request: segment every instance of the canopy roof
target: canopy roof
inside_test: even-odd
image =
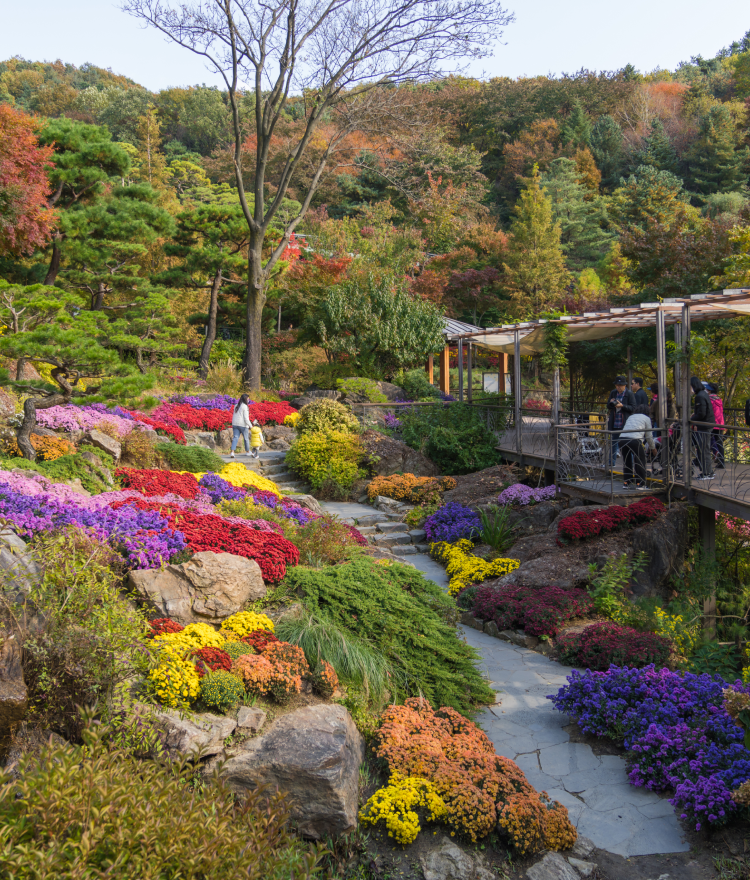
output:
[[[445,317],[444,319],[444,326],[443,335],[446,341],[453,341],[468,334],[487,332],[481,328]]]
[[[604,311],[562,316],[551,322],[567,325],[569,342],[573,342],[611,337],[629,329],[656,325],[656,312],[663,311],[666,325],[681,322],[683,304],[689,305],[691,322],[729,317],[733,315],[750,315],[750,289],[732,289],[695,295],[685,298],[669,298],[657,303],[643,303],[638,306],[614,308]],[[493,351],[514,353],[515,331],[519,332],[521,354],[528,355],[544,351],[544,326],[548,320],[538,321],[504,325],[497,328],[458,332],[447,337],[452,340],[462,339]],[[459,322],[447,321],[447,323],[462,326]]]

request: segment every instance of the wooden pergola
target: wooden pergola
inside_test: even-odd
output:
[[[459,386],[458,391],[459,400],[463,400],[464,391],[463,360],[464,344],[468,346],[469,353],[468,362],[468,384],[467,393],[468,399],[472,400],[472,365],[471,348],[474,343],[472,338],[473,334],[481,334],[490,331],[445,317],[443,335],[445,342],[444,348],[439,354],[439,389],[448,395],[450,391],[449,359],[451,344],[456,344],[458,359]],[[508,368],[508,354],[504,352],[499,352],[498,383],[498,390],[502,391],[505,387]],[[434,383],[434,358],[430,354],[426,367],[427,376],[430,383]],[[488,346],[478,343],[478,347],[490,348]]]

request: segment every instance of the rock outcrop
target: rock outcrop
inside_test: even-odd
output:
[[[672,506],[665,515],[654,521],[634,529],[631,533],[633,555],[642,552],[646,552],[647,566],[643,571],[637,572],[633,579],[631,586],[633,593],[636,597],[647,596],[656,596],[667,581],[680,570],[687,551],[688,539],[688,507],[680,504]]]
[[[84,441],[107,453],[113,457],[116,465],[120,460],[122,449],[120,442],[106,434],[96,429],[91,429],[84,435]]]
[[[267,784],[270,790],[278,790],[288,796],[291,814],[303,836],[314,839],[345,833],[356,826],[358,793],[359,769],[364,757],[364,741],[346,709],[340,705],[320,704],[299,709],[276,720],[265,734],[245,742],[223,766],[219,774],[238,795]]]
[[[232,718],[205,713],[182,713],[174,710],[138,705],[135,710],[138,720],[151,726],[158,731],[162,744],[168,753],[174,757],[182,755],[196,757],[210,757],[223,751],[225,739],[233,733],[237,727],[237,721]]]
[[[42,569],[27,553],[27,545],[19,536],[9,529],[0,531],[0,568],[3,572],[4,588],[6,592],[14,590],[23,595],[28,593],[33,585],[37,583],[42,574]]]
[[[364,448],[372,457],[372,467],[375,475],[387,476],[399,473],[409,473],[419,477],[426,476],[430,477],[439,475],[439,469],[433,462],[421,453],[413,449],[401,441],[373,430],[367,430],[361,436],[361,441]]]
[[[160,570],[138,570],[130,572],[128,584],[144,603],[157,610],[161,616],[167,616],[184,625],[196,622],[220,622],[243,608],[245,604],[265,596],[266,590],[258,564],[253,560],[227,553],[200,552],[184,563],[168,566]]]
[[[497,880],[497,874],[491,871],[483,862],[482,854],[471,855],[463,850],[453,841],[447,837],[443,837],[438,847],[419,856],[419,860],[425,880]]]
[[[187,445],[195,445],[204,447],[212,450],[216,450],[217,444],[216,433],[209,431],[184,431]],[[230,438],[230,446],[231,444],[231,436]]]

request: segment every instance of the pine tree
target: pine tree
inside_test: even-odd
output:
[[[655,119],[652,124],[649,136],[644,142],[642,149],[636,153],[636,165],[647,165],[662,171],[666,171],[676,174],[678,159],[677,154],[665,130],[661,120]]]
[[[589,146],[592,132],[592,126],[579,100],[575,99],[572,104],[570,114],[561,129],[561,140],[564,145],[579,149]]]
[[[622,130],[617,122],[609,115],[602,115],[597,121],[592,130],[590,141],[590,149],[602,176],[602,186],[609,191],[616,186],[619,182],[623,164],[624,138]]]
[[[625,230],[633,226],[644,230],[650,222],[670,226],[678,216],[685,216],[685,210],[688,200],[688,194],[684,191],[682,179],[667,171],[660,171],[652,166],[639,166],[627,180],[621,179],[621,185],[613,195],[610,208],[614,221]],[[697,217],[697,209],[689,208],[694,213]]]
[[[611,237],[602,227],[606,220],[606,213],[601,199],[597,197],[588,201],[589,190],[581,184],[576,162],[566,158],[558,158],[551,163],[548,170],[541,177],[542,186],[551,200],[553,219],[560,227],[560,241],[562,249],[571,267],[576,270],[592,265],[600,260],[606,251]]]
[[[700,193],[706,195],[718,192],[740,191],[746,186],[748,179],[748,161],[750,157],[750,148],[739,145],[739,137],[736,126],[727,108],[722,105],[713,107],[702,119],[698,138],[690,152],[689,161],[691,169],[694,188]]]
[[[515,208],[515,215],[511,224],[511,234],[504,267],[505,285],[517,305],[517,315],[527,317],[535,317],[559,299],[569,281],[569,277],[560,240],[560,225],[554,221],[551,201],[542,187],[538,167],[534,166],[532,176],[526,180]]]

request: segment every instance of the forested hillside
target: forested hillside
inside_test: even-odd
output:
[[[372,313],[385,317],[390,305],[376,305],[384,290],[401,289],[417,340],[435,310],[485,327],[553,310],[571,311],[750,284],[750,32],[711,59],[695,58],[676,69],[642,73],[632,69],[484,81],[454,78],[392,89],[388,123],[361,124],[342,138],[270,283],[263,318],[264,371],[271,381],[292,381],[298,363],[305,376],[325,354],[330,373],[339,364],[382,375],[418,360],[419,343],[396,359],[383,357],[369,327]],[[232,116],[227,95],[212,86],[174,87],[153,94],[132,79],[97,67],[12,59],[0,63],[0,161],[17,168],[36,151],[47,164],[38,207],[8,171],[0,195],[0,276],[10,283],[46,283],[79,293],[91,310],[106,310],[122,334],[122,348],[153,364],[199,361],[202,374],[216,358],[238,359],[243,344],[248,236],[237,194]],[[708,326],[695,356],[720,379],[728,379],[748,355],[745,326]],[[310,112],[310,96],[289,97],[271,143],[264,194],[269,198]],[[323,119],[293,175],[269,247],[281,240],[285,218],[297,212],[311,184],[333,117]],[[249,193],[256,163],[255,97],[248,92],[239,103],[243,167]],[[619,349],[600,353],[605,360],[619,357]],[[651,359],[646,341],[641,360]]]

